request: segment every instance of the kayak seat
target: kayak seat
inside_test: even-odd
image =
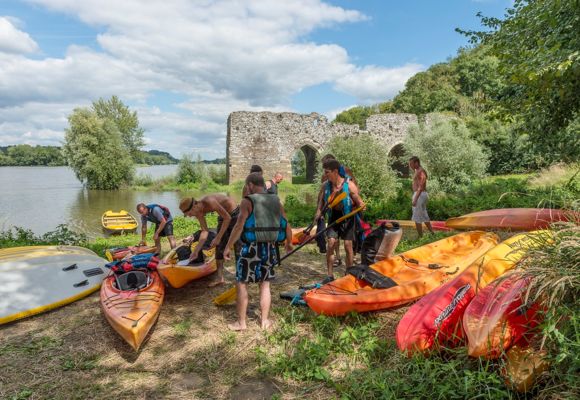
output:
[[[355,266],[348,268],[346,272],[360,280],[367,282],[370,286],[376,289],[386,289],[399,285],[389,277],[382,274],[365,264],[360,264]]]
[[[144,288],[148,286],[150,279],[149,275],[145,271],[133,270],[120,275],[115,275],[116,285],[118,289],[122,291],[129,290],[139,290]]]

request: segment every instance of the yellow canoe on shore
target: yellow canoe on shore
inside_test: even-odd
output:
[[[138,223],[134,216],[125,210],[121,210],[118,212],[114,212],[111,210],[107,210],[102,216],[101,222],[104,230],[109,233],[117,233],[132,232],[136,230],[138,226]]]

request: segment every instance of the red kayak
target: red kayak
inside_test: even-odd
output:
[[[399,322],[396,331],[397,346],[408,355],[417,352],[426,352],[438,345],[453,347],[461,343],[465,337],[461,323],[464,311],[476,294],[480,290],[507,271],[513,268],[525,253],[525,249],[531,247],[538,242],[529,236],[533,234],[522,234],[511,237],[493,248],[474,262],[457,277],[444,285],[426,295],[411,307]]]
[[[479,292],[465,310],[463,318],[463,325],[468,341],[468,355],[475,357],[483,356],[487,358],[496,358],[500,356],[514,344],[527,334],[531,335],[531,331],[540,323],[541,311],[539,304],[525,301],[530,279],[522,278],[522,274],[514,272],[495,281]]]
[[[507,208],[482,211],[469,214],[459,217],[448,219],[445,223],[447,227],[460,230],[487,230],[491,229],[496,230],[528,231],[548,228],[551,223],[562,221],[579,220],[580,214],[569,210],[550,209],[528,208]]]
[[[395,222],[399,224],[402,228],[410,228],[415,229],[416,227],[415,222],[410,220],[399,220],[381,219],[376,221],[376,225],[379,226],[384,223],[391,223]],[[452,228],[447,227],[445,221],[431,221],[431,225],[434,231],[450,231]]]
[[[130,246],[128,247],[120,247],[108,249],[105,252],[106,258],[110,261],[123,259],[128,256],[132,256],[137,254],[150,253],[156,253],[156,246]]]

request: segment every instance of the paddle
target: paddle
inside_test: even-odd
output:
[[[343,191],[337,194],[333,193],[323,207],[321,211],[321,215],[324,215],[329,208],[333,208],[337,206],[340,202],[346,198],[347,193]],[[296,234],[299,244],[305,237],[309,236],[310,231],[312,230],[316,221],[313,221],[308,227],[301,232],[299,232]]]
[[[272,267],[279,264],[288,257],[296,252],[307,244],[311,242],[317,237],[324,233],[329,229],[335,225],[353,216],[362,211],[363,207],[358,207],[358,208],[343,216],[334,221],[325,228],[296,247],[295,249],[288,253],[274,264]],[[219,305],[223,305],[234,301],[237,295],[237,287],[235,286],[213,299],[214,304]]]

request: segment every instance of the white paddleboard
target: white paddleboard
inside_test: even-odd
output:
[[[0,250],[0,262],[15,260],[22,260],[32,258],[43,257],[62,254],[85,254],[96,255],[93,251],[89,249],[77,246],[55,245],[51,246],[33,246],[15,247],[3,249]]]
[[[80,299],[90,294],[99,288],[103,279],[109,274],[109,270],[105,267],[106,261],[89,250],[85,252],[48,251],[49,255],[14,259],[14,257],[1,257],[4,250],[0,250],[0,325],[43,312],[65,305]]]

